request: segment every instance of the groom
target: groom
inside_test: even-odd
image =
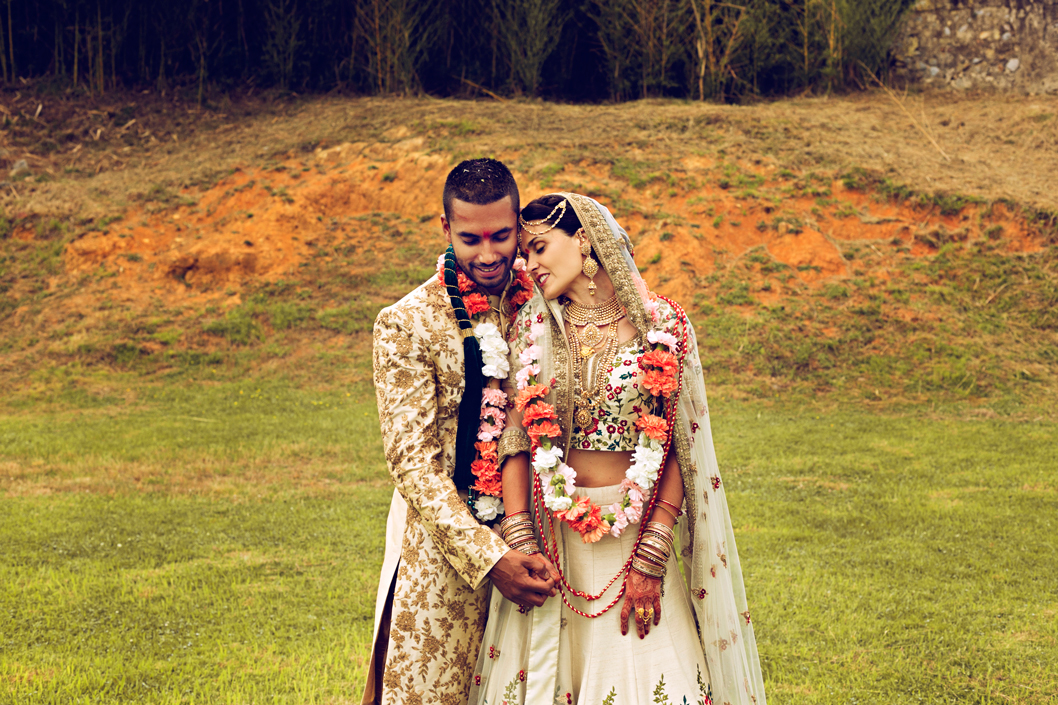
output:
[[[509,548],[497,535],[473,516],[453,479],[460,406],[465,384],[464,343],[453,304],[444,284],[435,276],[379,314],[374,326],[374,378],[387,465],[396,486],[387,523],[386,550],[376,604],[374,646],[362,703],[382,705],[466,703],[486,617],[489,581],[508,599],[523,606],[539,606],[554,593],[555,570],[539,555],[528,556]],[[458,268],[490,302],[484,318],[506,331],[509,291],[518,244],[519,192],[509,169],[497,160],[481,159],[462,162],[449,173],[444,189],[442,227]]]

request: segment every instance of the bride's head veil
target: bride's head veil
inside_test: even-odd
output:
[[[762,676],[724,487],[717,464],[710,428],[706,391],[693,326],[685,321],[686,344],[680,355],[682,359],[682,385],[678,403],[678,422],[674,432],[674,443],[683,479],[686,515],[679,527],[686,581],[709,671],[714,702],[736,705],[766,705]],[[644,338],[654,325],[651,312],[659,303],[647,288],[635,264],[631,240],[606,207],[586,195],[557,193],[569,202],[584,229],[601,267],[607,272],[629,320]],[[541,379],[563,379],[570,352],[565,340],[562,311],[559,300],[545,301],[538,291],[522,313],[529,313],[535,321],[540,313],[549,324],[535,343],[541,346]],[[551,394],[560,420],[571,418],[569,394]],[[563,428],[562,449],[568,449],[570,428]]]

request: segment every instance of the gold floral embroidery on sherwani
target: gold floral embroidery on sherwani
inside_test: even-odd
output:
[[[383,608],[392,586],[390,632],[383,677],[383,705],[465,703],[483,629],[488,596],[487,573],[509,549],[497,535],[474,518],[452,482],[459,405],[464,385],[463,342],[444,287],[433,278],[379,314],[374,327],[374,376],[385,455],[397,491],[387,530],[387,549],[376,607],[376,639]],[[370,668],[364,703],[374,702],[374,667]],[[494,310],[487,319],[505,329]]]

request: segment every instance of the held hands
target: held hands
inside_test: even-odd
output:
[[[661,615],[661,597],[662,579],[649,577],[644,575],[633,569],[629,571],[625,585],[625,596],[620,617],[621,631],[622,635],[628,635],[628,618],[634,609],[635,615],[635,624],[640,639],[644,638],[649,632],[651,621],[655,626],[660,623]]]
[[[541,607],[547,598],[558,594],[555,586],[560,577],[551,563],[540,554],[527,555],[513,549],[507,552],[492,568],[489,575],[494,585],[505,598],[523,607]]]

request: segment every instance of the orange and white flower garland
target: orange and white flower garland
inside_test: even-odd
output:
[[[629,524],[638,523],[642,517],[644,498],[657,481],[668,449],[670,421],[646,412],[635,422],[640,433],[631,464],[621,485],[624,492],[622,499],[608,507],[606,512],[584,495],[574,502],[576,471],[561,460],[564,451],[550,440],[561,435],[554,406],[544,401],[551,387],[539,383],[541,347],[535,343],[546,330],[545,324],[539,320],[530,324],[528,335],[530,345],[518,356],[524,368],[516,374],[518,393],[514,406],[523,413],[523,424],[531,440],[531,462],[542,489],[544,505],[558,518],[580,534],[584,543],[596,542],[608,532],[617,538]],[[655,398],[669,398],[678,388],[678,341],[670,332],[648,331],[647,340],[654,347],[640,358],[639,367],[645,372],[641,383]]]
[[[477,481],[470,487],[468,502],[478,519],[490,523],[503,515],[501,475],[498,464],[498,440],[505,426],[508,397],[503,391],[488,387],[487,383],[482,392],[480,425],[475,446],[478,455],[471,465],[471,471]],[[486,378],[505,379],[509,372],[509,347],[496,324],[481,320],[473,328],[482,356],[482,373]],[[473,291],[476,284],[457,268],[457,284],[466,310],[471,319],[479,319],[490,310],[490,305],[486,294]],[[517,257],[514,263],[515,276],[509,292],[513,318],[519,308],[532,297],[532,282],[525,270],[525,261]],[[444,271],[445,255],[440,255],[437,267],[439,280],[444,286]]]

